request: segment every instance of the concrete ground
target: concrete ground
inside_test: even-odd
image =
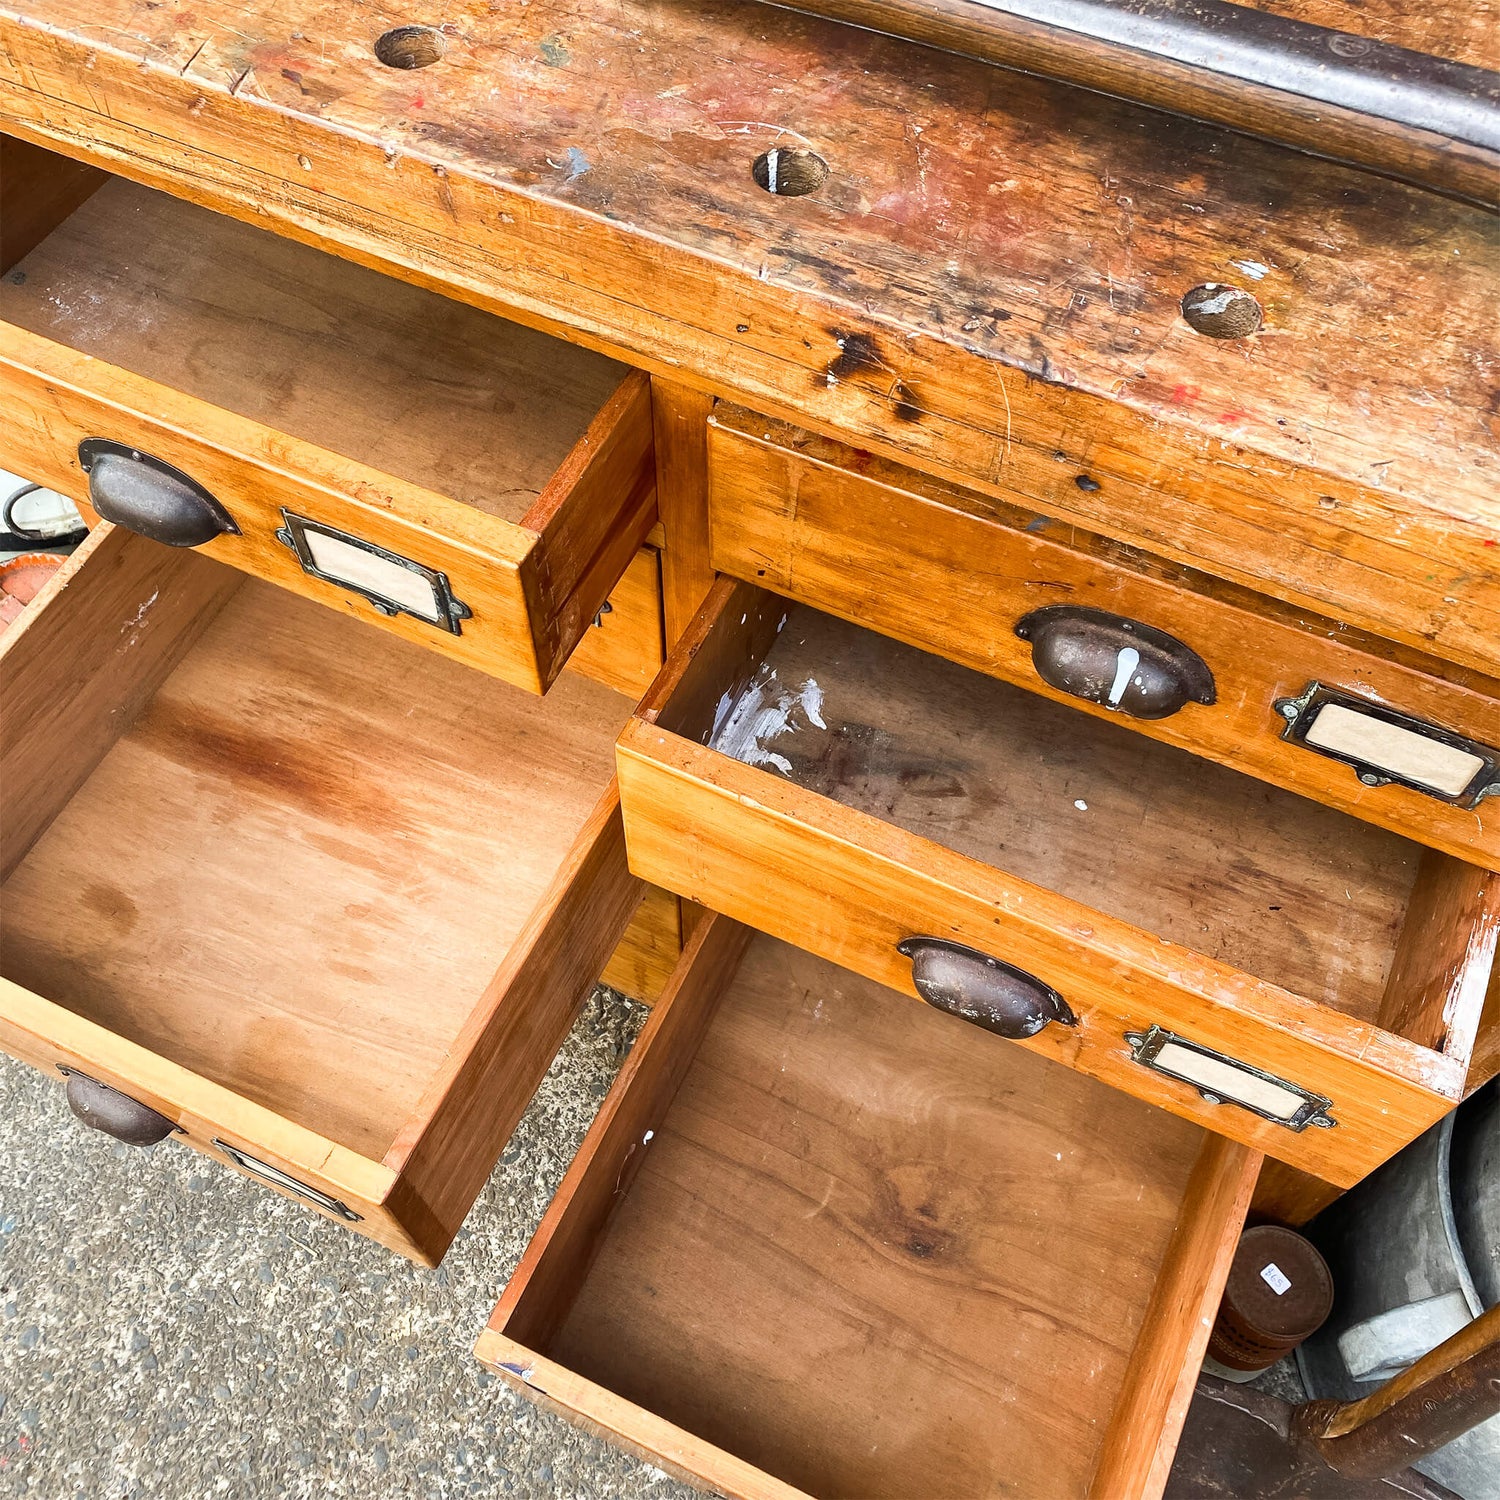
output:
[[[588,1005],[440,1270],[421,1269],[179,1145],[134,1150],[85,1129],[70,1115],[57,1082],[0,1056],[0,1496],[43,1500],[204,1500],[221,1494],[238,1500],[502,1496],[594,1500],[685,1500],[688,1490],[515,1395],[474,1361],[471,1348],[638,1029],[645,1011],[603,990]]]

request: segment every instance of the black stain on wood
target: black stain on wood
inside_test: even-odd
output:
[[[881,354],[878,344],[871,336],[858,332],[845,332],[835,329],[830,331],[841,352],[826,366],[826,374],[836,380],[848,380],[861,373],[888,372],[890,368]]]

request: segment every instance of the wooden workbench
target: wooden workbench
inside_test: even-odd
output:
[[[1490,675],[1500,672],[1500,533],[1492,362],[1497,222],[1481,209],[1232,134],[938,52],[768,7],[630,0],[594,11],[547,0],[504,7],[467,2],[444,12],[442,64],[401,72],[374,59],[373,40],[413,16],[386,5],[88,0],[0,5],[0,120],[7,130],[616,354],[697,392],[714,392],[1254,588]],[[1181,296],[1204,281],[1242,284],[1264,304],[1265,329],[1249,344],[1196,336],[1178,316]],[[827,184],[810,197],[771,196],[751,179],[752,159],[776,145],[811,148],[829,164]]]

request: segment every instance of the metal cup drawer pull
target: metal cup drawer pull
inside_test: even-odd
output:
[[[1059,993],[1027,972],[975,949],[943,938],[911,937],[896,944],[898,951],[912,960],[913,985],[924,1002],[1008,1039],[1022,1039],[1035,1035],[1051,1022],[1076,1026],[1076,1017]]]
[[[348,1222],[362,1222],[362,1216],[348,1208],[343,1202],[298,1180],[279,1168],[250,1155],[220,1138],[215,1138],[211,1144],[229,1158],[231,1162],[247,1173],[282,1189],[307,1202]]]
[[[462,635],[461,621],[472,617],[472,609],[454,595],[447,575],[364,539],[282,509],[283,526],[276,531],[275,538],[294,553],[306,574],[361,595],[387,617],[405,613],[455,635]]]
[[[1296,698],[1278,699],[1275,706],[1285,721],[1282,739],[1349,765],[1362,783],[1373,788],[1395,783],[1465,809],[1473,809],[1485,796],[1500,795],[1500,751],[1410,716],[1314,681]]]
[[[74,1115],[84,1124],[129,1145],[143,1147],[155,1145],[173,1133],[181,1133],[181,1127],[166,1116],[124,1093],[71,1067],[59,1066],[59,1071],[66,1079],[66,1099]]]
[[[90,504],[102,518],[158,542],[175,547],[196,547],[224,534],[239,534],[240,528],[219,501],[199,483],[170,464],[121,443],[91,437],[78,444],[79,462],[88,476]]]
[[[1333,1100],[1154,1025],[1144,1032],[1125,1032],[1124,1039],[1131,1047],[1133,1062],[1194,1087],[1205,1101],[1214,1104],[1233,1104],[1298,1133],[1310,1125],[1330,1129],[1339,1124],[1329,1113]]]
[[[1137,718],[1153,720],[1171,716],[1189,702],[1212,705],[1217,697],[1213,674],[1201,657],[1183,642],[1152,626],[1088,606],[1052,605],[1028,613],[1015,625],[1015,635],[1031,643],[1033,666],[1045,682],[1063,692]]]

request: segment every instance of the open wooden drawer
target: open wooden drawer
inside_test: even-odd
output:
[[[933,478],[722,401],[714,410],[709,432],[711,549],[716,568],[1240,770],[1472,862],[1500,871],[1500,694],[1500,683],[1058,522]],[[1074,483],[1099,490],[1093,476],[1079,473]]]
[[[473,1202],[595,980],[621,945],[607,978],[647,999],[662,986],[678,946],[675,897],[652,897],[627,873],[611,755],[631,700],[570,673],[542,700],[217,563],[102,524],[1,643],[0,1046],[43,1069],[71,1070],[70,1099],[96,1122],[139,1142],[171,1131],[412,1257],[435,1263]]]
[[[745,930],[717,916],[699,926],[476,1348],[480,1358],[533,1398],[582,1418],[669,1471],[728,1496],[965,1499],[982,1495],[1152,1497],[1164,1482],[1261,1158],[1253,1152],[905,1000],[885,988],[760,934],[744,949]]]
[[[111,178],[0,280],[0,462],[157,539],[198,546],[205,554],[360,617],[533,691],[546,691],[594,622],[656,521],[649,379],[602,356],[126,181]],[[660,625],[649,621],[630,642],[636,660],[660,655]],[[582,666],[623,687],[640,673],[611,676],[619,652]],[[603,626],[623,635],[626,615]]]
[[[1500,927],[1500,877],[1175,748],[742,583],[721,580],[620,740],[619,772],[630,864],[635,873],[898,989],[959,1010],[1030,1047],[1339,1185],[1350,1185],[1451,1108],[1461,1097]]]

